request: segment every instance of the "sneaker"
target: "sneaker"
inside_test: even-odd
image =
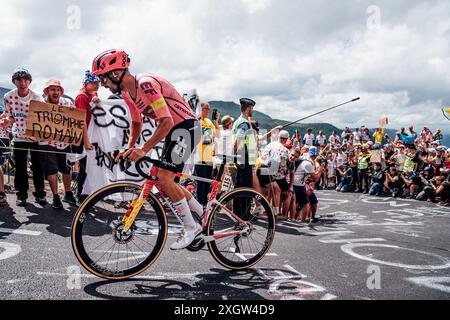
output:
[[[16,201],[16,205],[20,207],[24,207],[28,204],[27,203],[26,199],[17,199]]]
[[[35,200],[35,202],[42,206],[47,205],[48,203],[46,199],[44,198],[46,197],[36,197]]]
[[[315,219],[310,219],[309,223],[312,224],[319,223],[320,221],[320,219],[318,218],[313,218]]]
[[[63,202],[65,202],[69,204],[69,205],[73,205],[73,206],[77,205],[77,202],[73,194],[72,193],[68,193],[64,195]]]
[[[7,200],[6,194],[4,193],[0,193],[0,207],[4,207],[8,205]]]
[[[58,210],[63,210],[64,208],[60,198],[57,194],[56,196],[54,196],[52,205],[51,206],[53,209]]]
[[[198,235],[202,233],[202,229],[200,225],[197,224],[195,229],[194,230],[190,230],[188,231],[184,230],[176,241],[170,247],[171,250],[176,250],[183,249],[189,246],[194,240]]]

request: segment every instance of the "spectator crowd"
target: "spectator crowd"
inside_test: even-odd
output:
[[[240,101],[241,115],[237,120],[228,115],[222,116],[206,102],[200,104],[200,120],[202,128],[202,137],[197,148],[193,169],[194,174],[200,177],[213,178],[225,158],[225,173],[233,178],[235,187],[252,187],[269,199],[278,218],[299,222],[315,223],[318,201],[314,191],[322,189],[333,189],[339,192],[352,192],[381,197],[400,197],[440,203],[447,206],[450,202],[450,149],[443,145],[443,135],[439,129],[433,132],[425,126],[419,134],[412,125],[408,129],[402,128],[392,138],[387,135],[384,128],[378,128],[372,133],[366,126],[351,130],[348,126],[342,133],[334,132],[327,137],[323,131],[315,132],[309,128],[303,135],[297,131],[290,133],[279,126],[264,134],[252,117],[256,102],[243,97]],[[44,180],[48,180],[53,198],[52,206],[55,210],[64,208],[58,193],[57,174],[61,174],[65,192],[63,201],[73,205],[82,202],[86,196],[81,193],[86,176],[86,158],[77,163],[79,169],[77,194],[73,194],[71,187],[71,167],[68,163],[66,154],[73,147],[56,141],[36,141],[25,135],[26,119],[31,99],[86,110],[86,123],[90,125],[92,103],[98,103],[99,79],[86,71],[80,90],[73,103],[63,97],[64,89],[60,81],[55,79],[48,80],[40,95],[29,88],[32,81],[31,73],[24,69],[17,69],[11,77],[16,88],[4,95],[5,110],[0,111],[0,159],[4,158],[1,153],[13,142],[14,146],[13,152],[16,168],[14,183],[17,194],[17,206],[26,206],[29,189],[27,167],[28,151],[31,156],[35,201],[43,205],[47,204]],[[195,191],[200,204],[206,205],[208,200],[209,184],[198,182]],[[4,190],[3,173],[0,170],[0,206],[8,205]],[[93,150],[86,128],[83,134],[83,147],[87,150]]]

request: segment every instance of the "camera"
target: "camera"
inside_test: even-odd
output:
[[[212,120],[215,121],[217,120],[218,116],[218,109],[213,109],[212,114]]]

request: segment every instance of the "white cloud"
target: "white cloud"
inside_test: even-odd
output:
[[[360,0],[347,1],[235,0],[226,1],[197,0],[189,1],[165,0],[120,2],[113,0],[108,2],[76,1],[19,1],[2,1],[1,29],[5,30],[0,47],[0,85],[9,86],[11,71],[18,65],[30,68],[35,79],[33,86],[38,92],[48,77],[58,77],[63,81],[69,94],[75,95],[80,86],[84,71],[90,67],[92,60],[98,52],[114,47],[123,48],[130,54],[132,61],[131,71],[156,73],[172,81],[180,91],[196,88],[204,100],[218,99],[238,101],[240,96],[249,96],[257,100],[257,108],[273,117],[293,120],[358,96],[362,98],[360,102],[311,119],[311,122],[326,121],[341,127],[350,124],[376,125],[380,116],[390,116],[392,126],[402,126],[414,122],[418,127],[424,125],[439,126],[448,131],[448,124],[439,111],[443,104],[450,105],[450,42],[450,3],[444,0],[426,1],[377,1],[381,11],[381,26],[377,29],[367,29],[367,9],[372,1]],[[81,10],[81,30],[70,30],[66,28],[67,8],[71,5],[78,5]]]

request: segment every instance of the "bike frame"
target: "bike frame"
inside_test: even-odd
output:
[[[190,178],[196,181],[199,181],[211,184],[212,190],[208,199],[208,203],[202,218],[201,225],[202,229],[205,229],[209,215],[214,206],[218,206],[222,208],[227,216],[234,221],[247,226],[243,230],[226,232],[222,231],[220,233],[210,236],[206,236],[202,235],[204,241],[209,242],[223,238],[239,235],[247,232],[251,225],[237,216],[230,210],[220,203],[216,198],[221,191],[222,183],[221,181],[204,178],[188,175],[189,174],[178,173],[175,177],[184,178]],[[131,227],[144,203],[145,200],[155,186],[161,195],[171,205],[171,209],[173,212],[172,203],[162,190],[157,181],[158,168],[154,165],[148,175],[152,178],[146,180],[143,186],[143,188],[138,198],[133,201],[123,218],[122,221],[124,225],[124,231],[128,231]]]

